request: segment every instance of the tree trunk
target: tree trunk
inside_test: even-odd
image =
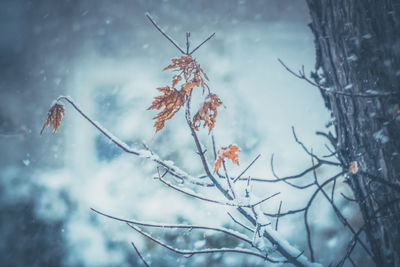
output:
[[[400,0],[307,0],[312,20],[311,27],[314,34],[317,54],[316,71],[322,72],[321,76],[314,74],[314,79],[330,91],[321,90],[327,108],[331,110],[337,137],[336,144],[338,154],[345,168],[349,167],[351,162],[357,162],[358,172],[350,175],[348,181],[352,188],[361,210],[365,223],[364,231],[371,248],[374,262],[379,266],[400,266],[400,124]]]

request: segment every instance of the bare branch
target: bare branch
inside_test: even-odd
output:
[[[282,201],[280,201],[278,212],[278,213],[275,226],[275,230],[277,231],[278,230],[278,226],[280,215],[282,203]]]
[[[190,32],[186,32],[186,54],[189,54],[189,50],[190,44],[189,40],[190,36]]]
[[[295,129],[292,125],[292,131],[294,138],[296,142],[297,143],[302,147],[305,152],[313,158],[317,160],[318,162],[323,164],[337,166],[342,166],[342,164],[341,163],[325,160],[320,158],[316,155],[307,149],[306,147],[298,138],[295,131]]]
[[[347,250],[345,255],[338,264],[337,267],[342,267],[344,264],[346,260],[350,258],[351,254],[357,243],[357,239],[359,234],[364,230],[364,226],[362,226],[353,237],[351,241],[349,242]]]
[[[237,183],[235,182],[238,181],[251,166],[258,160],[261,155],[262,154],[258,154],[256,158],[240,173],[233,181],[233,183]]]
[[[234,200],[235,198],[236,200],[236,195],[234,190],[231,184],[230,178],[231,179],[228,174],[225,163],[225,161],[223,158],[222,163],[223,167],[227,183],[230,190],[232,194]]]
[[[175,46],[182,54],[186,54],[182,48],[167,34],[162,30],[154,20],[149,13],[146,13],[145,15],[159,32]]]
[[[132,245],[139,257],[142,261],[143,263],[146,267],[150,267],[150,266],[143,257],[133,242],[131,242]]]
[[[96,121],[92,119],[87,115],[82,110],[74,101],[71,97],[67,96],[58,96],[57,101],[63,100],[71,104],[74,109],[91,124],[98,130],[108,139],[124,151],[131,154],[144,158],[146,158],[160,165],[169,171],[170,174],[176,177],[192,183],[204,186],[213,186],[215,184],[205,183],[199,179],[192,176],[188,174],[174,165],[172,165],[166,161],[161,160],[159,156],[153,152],[151,152],[147,149],[143,150],[135,149],[131,147],[115,136],[105,128]]]
[[[342,192],[339,193],[343,196],[342,197],[349,201],[357,202],[357,200],[349,197],[347,196]]]
[[[251,240],[245,235],[234,231],[229,229],[224,228],[212,227],[196,225],[172,224],[143,222],[141,221],[132,220],[128,220],[116,217],[99,211],[93,208],[91,208],[91,210],[103,216],[119,221],[132,224],[148,227],[164,229],[187,229],[191,230],[195,229],[202,230],[208,230],[222,233],[245,242],[251,245]]]
[[[194,49],[189,53],[191,55],[192,54],[197,50],[204,44],[212,38],[215,34],[216,33],[213,33],[208,37]]]
[[[250,207],[254,207],[270,199],[275,196],[280,194],[280,192],[276,192],[278,193],[274,193],[274,194],[259,201],[255,203],[250,205]]]
[[[276,213],[268,213],[264,212],[264,215],[272,217],[278,217],[279,214],[279,217],[282,217],[295,214],[303,212],[308,208],[306,207],[303,208],[294,210],[290,210],[286,212],[282,213],[282,211],[280,214]]]
[[[175,186],[163,179],[164,178],[159,177],[158,179],[164,184],[173,189],[177,191],[192,197],[198,199],[205,201],[222,205],[224,205],[236,207],[249,207],[252,205],[242,205],[231,202],[225,202],[207,198],[197,194],[189,192],[181,188]]]
[[[236,249],[224,248],[207,249],[199,250],[190,250],[175,248],[165,243],[160,240],[153,237],[149,234],[143,231],[138,227],[130,223],[127,223],[129,227],[130,227],[136,231],[149,239],[154,242],[176,253],[188,256],[191,256],[197,254],[228,253],[226,252],[234,253],[238,253],[256,256],[268,261],[275,263],[282,263],[282,261],[272,259],[264,255],[247,249],[235,248]]]
[[[289,72],[296,77],[300,79],[304,80],[311,85],[329,94],[345,96],[352,97],[371,98],[382,97],[389,97],[393,96],[398,95],[400,94],[399,92],[377,93],[371,94],[373,93],[365,94],[355,94],[338,91],[323,87],[320,85],[310,80],[305,74],[304,70],[304,66],[302,66],[302,69],[298,74],[289,68],[282,60],[278,58],[279,63]]]
[[[227,213],[229,216],[234,222],[242,227],[247,230],[251,232],[253,232],[255,231],[245,225],[241,223],[237,220],[228,212]]]
[[[333,199],[329,198],[328,194],[327,194],[323,188],[319,185],[316,172],[315,173],[315,169],[313,172],[315,180],[315,182],[318,188],[320,188],[321,191],[324,196],[328,201],[333,209],[338,218],[342,223],[345,226],[349,229],[356,238],[357,240],[367,253],[368,255],[372,257],[372,255],[368,248],[361,239],[358,238],[358,235],[356,235],[356,232],[348,221],[345,217],[340,211],[339,209],[334,202]],[[314,163],[313,158],[311,158],[313,165]]]
[[[270,163],[272,173],[276,179],[274,180],[266,180],[264,181],[273,182],[283,182],[295,188],[300,189],[304,189],[310,187],[314,185],[314,182],[308,184],[303,186],[297,185],[294,184],[287,181],[288,180],[300,178],[302,177],[309,172],[314,170],[322,165],[322,163],[318,163],[318,164],[307,169],[298,174],[290,176],[282,177],[280,177],[276,174],[273,162],[274,156],[272,153]]]

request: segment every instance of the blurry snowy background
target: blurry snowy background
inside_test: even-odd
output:
[[[308,27],[308,12],[304,2],[295,0],[220,1],[147,1],[143,0],[105,1],[1,0],[0,5],[0,150],[0,237],[0,257],[2,266],[129,266],[142,264],[129,244],[132,239],[153,266],[260,266],[264,264],[260,259],[229,254],[196,256],[186,259],[145,240],[123,224],[97,215],[89,210],[93,207],[120,217],[162,222],[185,222],[209,225],[235,227],[224,208],[184,197],[153,180],[155,166],[149,162],[124,154],[109,142],[67,105],[66,114],[58,133],[54,136],[48,129],[41,138],[39,134],[51,102],[60,95],[71,95],[85,111],[130,145],[141,147],[142,140],[160,155],[193,174],[200,174],[201,170],[191,138],[185,126],[182,112],[166,123],[165,129],[155,135],[152,118],[157,113],[147,110],[157,92],[155,88],[170,83],[170,73],[160,71],[179,53],[146,19],[145,12],[150,12],[159,24],[183,46],[186,31],[190,31],[193,46],[215,31],[215,37],[196,52],[195,56],[209,77],[211,89],[220,96],[226,107],[219,112],[215,132],[217,143],[223,147],[233,142],[241,146],[240,167],[232,167],[232,173],[238,173],[261,152],[262,157],[248,173],[259,177],[272,178],[268,158],[274,152],[278,174],[289,175],[309,166],[310,160],[294,142],[291,132],[292,124],[303,142],[318,152],[324,152],[324,140],[313,135],[316,130],[322,130],[329,121],[329,115],[317,90],[294,78],[278,64],[278,57],[297,70],[303,63],[309,71],[314,65],[313,37]],[[348,236],[325,202],[319,200],[310,218],[318,260],[326,264],[337,258],[337,253],[343,252]],[[185,234],[175,231],[152,233],[180,247],[234,247],[238,244],[217,235],[189,232]],[[260,198],[279,191],[282,195],[264,204],[263,209],[274,213],[283,199],[283,211],[300,207],[310,192],[299,193],[279,184],[255,185],[255,192]],[[299,216],[280,220],[280,232],[301,250],[306,249],[303,219]],[[347,215],[354,213],[352,207],[346,207],[338,200]],[[201,135],[204,144],[210,146],[205,129]],[[338,184],[345,191],[346,184]]]

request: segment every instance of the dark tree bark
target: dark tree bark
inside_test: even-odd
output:
[[[355,160],[358,164],[359,172],[350,175],[348,180],[360,207],[365,223],[365,232],[371,248],[373,259],[378,266],[400,266],[400,124],[400,0],[307,0],[312,20],[311,27],[314,34],[317,54],[316,70],[323,73],[320,77],[314,73],[313,78],[329,91],[321,90],[327,108],[331,110],[337,137],[335,144],[343,166],[347,168]]]

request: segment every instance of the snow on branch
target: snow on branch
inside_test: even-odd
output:
[[[79,106],[70,96],[60,96],[57,98],[57,102],[62,100],[66,101],[72,105],[74,109],[107,138],[113,143],[126,152],[137,156],[141,158],[145,158],[150,160],[158,164],[167,169],[170,174],[176,177],[190,182],[190,183],[203,185],[204,186],[213,186],[213,184],[202,181],[198,178],[192,176],[188,174],[176,166],[171,161],[163,160],[156,154],[147,149],[136,149],[131,147],[117,137],[104,127],[98,122],[90,118]]]

